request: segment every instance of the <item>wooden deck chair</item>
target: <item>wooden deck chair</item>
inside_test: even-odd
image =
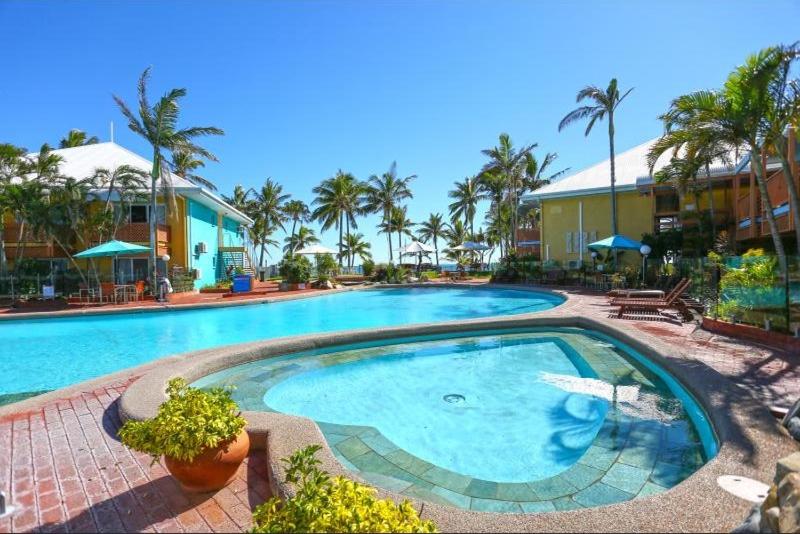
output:
[[[691,280],[684,279],[663,299],[654,299],[650,298],[638,299],[619,298],[612,301],[611,305],[620,307],[617,316],[621,319],[625,311],[631,309],[642,310],[659,311],[671,308],[676,308],[685,317],[690,315],[687,307],[680,298],[683,293],[691,284]]]

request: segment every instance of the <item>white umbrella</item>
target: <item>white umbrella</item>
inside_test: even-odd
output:
[[[323,246],[315,244],[303,248],[299,250],[295,251],[295,254],[307,255],[326,254],[337,254],[338,252]]]
[[[482,251],[489,250],[491,247],[481,243],[466,241],[458,246],[452,248],[451,250],[462,251]]]
[[[400,250],[404,254],[410,254],[427,253],[434,252],[434,248],[431,246],[426,244],[419,241],[414,241],[408,245]]]

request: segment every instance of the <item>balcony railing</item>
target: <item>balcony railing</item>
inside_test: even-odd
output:
[[[150,239],[150,234],[149,223],[130,223],[119,227],[115,235],[116,239],[123,241],[138,243],[149,243]],[[160,224],[157,227],[157,241],[160,243],[169,243],[171,235],[170,225]]]

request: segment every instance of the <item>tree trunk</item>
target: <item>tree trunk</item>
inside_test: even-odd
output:
[[[265,236],[263,236],[260,245],[260,246],[259,266],[263,268],[263,262],[265,250],[265,241],[264,243]]]
[[[386,209],[384,212],[384,223],[386,224],[388,248],[389,256],[389,264],[393,263],[392,245],[391,238],[391,230],[389,226],[389,215],[390,209]]]
[[[7,271],[7,260],[5,240],[5,234],[4,211],[0,208],[0,275],[4,275]]]
[[[707,181],[707,186],[709,198],[709,210],[711,221],[712,237],[712,241],[716,243],[716,238],[717,234],[715,218],[715,211],[713,195],[713,190],[711,178],[710,168],[710,164],[706,162],[705,166]]]
[[[338,222],[339,232],[338,256],[338,263],[340,270],[342,266],[342,246],[343,230],[343,226],[342,213],[340,213]]]
[[[441,265],[439,263],[438,248],[437,239],[435,233],[433,236],[433,241],[434,245],[436,262],[437,268]]]
[[[756,150],[751,149],[750,154],[751,160],[751,164],[754,165],[756,180],[765,214],[768,222],[773,243],[781,271],[785,280],[788,275],[787,262],[785,251],[780,235],[773,211],[772,203],[769,197],[761,159]],[[754,142],[751,146],[757,146]],[[756,224],[755,220],[752,224]]]
[[[17,244],[15,251],[15,259],[14,274],[18,275],[19,271],[19,267],[20,263],[24,256],[25,250],[25,241],[23,241],[24,234],[25,228],[25,223],[23,219],[20,224],[18,235]]]
[[[157,264],[157,235],[156,230],[157,226],[157,206],[156,202],[157,184],[158,177],[160,176],[160,153],[157,147],[154,148],[153,165],[151,176],[150,208],[149,221],[150,244],[151,246],[150,255],[150,263],[151,291],[158,301],[159,296]]]
[[[290,239],[290,252],[294,254],[295,246],[295,234],[297,219],[293,219],[292,229]]]
[[[351,268],[352,260],[352,250],[348,247],[346,252],[347,256],[347,266],[349,270]],[[346,231],[345,235],[349,241],[350,237],[349,217],[346,214],[345,217]]]
[[[787,187],[789,195],[790,208],[794,218],[794,224],[796,243],[796,254],[800,256],[800,197],[793,177],[789,160],[787,156],[788,146],[783,141],[782,135],[780,140],[775,140],[778,154],[781,161],[782,170]]]
[[[611,223],[612,235],[618,235],[617,218],[616,191],[615,184],[615,158],[614,135],[615,134],[613,118],[613,110],[608,113],[609,123],[608,129],[609,137],[610,165],[610,184],[611,206]],[[613,249],[614,255],[614,270],[617,270],[618,253],[616,249]]]

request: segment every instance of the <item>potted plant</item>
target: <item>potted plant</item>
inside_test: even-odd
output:
[[[311,265],[309,260],[301,255],[287,255],[281,262],[279,266],[279,272],[282,278],[282,282],[280,288],[282,291],[291,290],[305,289],[307,283],[309,282],[311,274]]]
[[[155,418],[143,421],[127,421],[119,431],[120,440],[128,447],[151,455],[155,464],[163,455],[166,467],[186,491],[193,492],[217,491],[227,485],[234,477],[249,450],[249,438],[244,428],[246,423],[228,390],[221,388],[203,390],[189,387],[181,377],[170,380],[166,392],[169,399],[161,405]]]

